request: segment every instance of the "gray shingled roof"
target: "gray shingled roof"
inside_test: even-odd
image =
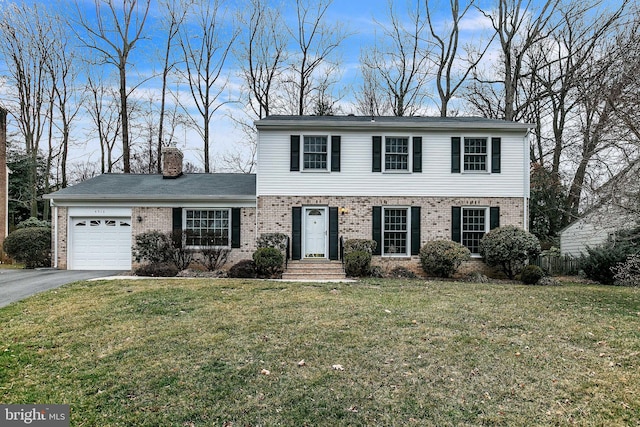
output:
[[[162,175],[124,174],[103,174],[80,183],[60,190],[44,197],[48,199],[59,200],[102,200],[109,201],[142,200],[146,201],[159,200],[248,200],[255,199],[256,193],[256,176],[252,174],[243,174],[223,173],[203,174],[186,174],[174,179],[164,179]]]
[[[272,115],[254,122],[258,129],[281,128],[321,127],[332,127],[360,129],[365,128],[383,128],[398,127],[444,129],[466,128],[473,129],[527,130],[535,125],[501,120],[490,119],[479,117],[434,117],[420,116],[406,117],[384,116],[357,116],[353,115],[341,116],[302,116]]]

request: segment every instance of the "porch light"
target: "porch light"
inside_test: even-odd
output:
[[[341,215],[343,215],[347,213],[348,213],[348,209],[345,207],[341,207],[340,210]]]

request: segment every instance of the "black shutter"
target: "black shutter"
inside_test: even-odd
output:
[[[490,230],[500,227],[500,208],[498,207],[490,207]]]
[[[291,135],[290,140],[290,171],[300,171],[300,135]]]
[[[491,173],[501,173],[501,138],[492,138],[491,142]]]
[[[232,208],[231,213],[231,248],[241,248],[241,208]]]
[[[376,241],[377,245],[375,250],[373,251],[373,255],[382,255],[382,206],[373,206],[372,231],[372,240]]]
[[[173,208],[172,215],[172,230],[174,233],[177,232],[181,232],[182,230],[182,212],[183,212],[182,208]]]
[[[422,172],[422,137],[413,137],[413,172],[418,173]]]
[[[302,256],[301,255],[301,248],[302,240],[301,242],[302,212],[302,207],[292,207],[292,260],[300,260]]]
[[[338,260],[338,207],[329,207],[329,260]]]
[[[451,173],[460,173],[460,144],[461,140],[460,137],[451,137]]]
[[[341,136],[331,136],[331,172],[340,172],[341,148]]]
[[[184,243],[186,243],[183,237],[182,222],[182,218],[183,208],[173,208],[172,213],[172,231],[171,238],[176,247],[182,248]]]
[[[372,153],[372,172],[382,172],[381,166],[382,158],[382,136],[373,136],[372,139],[373,144]]]
[[[462,241],[461,236],[461,207],[457,207],[453,206],[452,209],[452,220],[451,224],[452,234],[452,241],[459,243],[463,242]]]
[[[411,207],[411,255],[419,255],[421,242],[421,209],[419,206]]]

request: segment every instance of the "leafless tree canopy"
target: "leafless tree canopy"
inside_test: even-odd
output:
[[[255,171],[256,135],[253,121],[274,114],[335,114],[354,111],[364,115],[472,115],[534,123],[530,154],[533,163],[559,181],[567,199],[565,223],[614,190],[624,196],[615,198],[637,210],[637,188],[615,184],[636,180],[640,155],[640,34],[640,13],[637,1],[497,0],[490,5],[476,0],[427,0],[416,2],[390,2],[384,14],[359,17],[358,28],[336,18],[340,5],[330,0],[286,0],[282,3],[265,0],[79,0],[50,9],[42,3],[8,2],[0,13],[0,104],[10,112],[10,142],[30,159],[30,194],[25,204],[38,216],[38,195],[102,172],[159,172],[162,146],[180,142],[195,159],[188,167],[208,172],[217,169],[249,173]],[[38,158],[46,165],[46,186],[39,188]],[[354,54],[352,40],[366,40]],[[231,148],[219,149],[218,140]]]

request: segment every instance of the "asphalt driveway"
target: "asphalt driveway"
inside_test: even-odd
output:
[[[32,295],[48,290],[53,289],[68,283],[95,278],[117,275],[121,272],[115,271],[74,271],[50,269],[37,269],[33,270],[19,269],[0,269],[0,307],[3,307],[15,301],[18,301]]]

